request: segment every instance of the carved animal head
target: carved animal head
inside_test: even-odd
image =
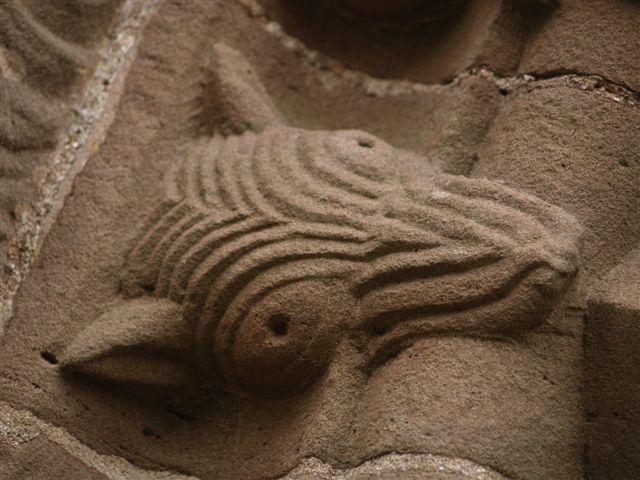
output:
[[[541,200],[493,181],[438,174],[422,159],[393,147],[376,137],[357,131],[307,131],[276,124],[225,138],[215,138],[167,174],[167,200],[129,254],[122,278],[122,298],[83,332],[66,350],[63,366],[111,380],[173,386],[202,382],[219,384],[226,391],[257,396],[289,395],[313,381],[327,366],[337,345],[350,335],[359,338],[372,365],[420,338],[445,332],[461,335],[511,334],[541,325],[578,268],[579,227],[571,215]]]

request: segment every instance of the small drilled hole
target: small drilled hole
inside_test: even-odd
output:
[[[373,148],[374,144],[373,145],[373,141],[369,140],[360,139],[359,141],[358,139],[358,144],[360,147],[367,148]]]
[[[57,365],[58,361],[57,357],[52,353],[47,351],[41,351],[41,356],[44,360],[53,365]]]
[[[287,335],[288,331],[288,327],[290,319],[287,315],[282,314],[278,314],[270,317],[270,326],[272,333],[276,336],[283,336]]]

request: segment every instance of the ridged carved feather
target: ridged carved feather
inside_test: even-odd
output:
[[[184,305],[184,321],[191,323],[199,351],[205,355],[227,349],[247,312],[227,315],[234,305],[251,305],[268,292],[291,283],[314,279],[340,279],[357,302],[356,322],[386,345],[424,334],[442,331],[499,333],[531,328],[541,322],[577,267],[580,229],[573,217],[557,207],[493,181],[438,174],[427,168],[416,169],[416,158],[360,131],[311,131],[277,127],[260,134],[251,133],[213,140],[196,155],[186,159],[167,176],[168,200],[129,256],[123,282],[125,294],[131,297],[150,291]]]

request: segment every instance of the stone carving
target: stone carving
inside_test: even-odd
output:
[[[575,219],[557,207],[493,181],[441,174],[415,155],[393,148],[381,139],[360,131],[309,131],[283,125],[251,68],[238,53],[221,44],[215,48],[218,77],[209,87],[224,91],[228,110],[220,113],[223,131],[245,133],[217,136],[179,163],[166,176],[167,198],[129,255],[122,278],[122,300],[79,335],[63,355],[62,366],[110,380],[166,386],[188,385],[197,379],[235,393],[262,396],[283,396],[300,390],[324,370],[344,334],[356,335],[369,358],[367,368],[373,368],[420,338],[440,334],[478,336],[509,335],[540,326],[577,271],[580,229]]]
[[[118,10],[121,0],[73,0],[53,2],[44,2],[29,0],[2,0],[0,4],[0,237],[0,263],[4,266],[7,259],[6,252],[14,233],[14,224],[20,217],[20,210],[35,200],[37,187],[36,171],[58,142],[59,133],[70,121],[72,105],[76,102],[74,96],[81,93],[85,80],[89,77],[99,59],[96,53]]]
[[[640,115],[638,91],[638,4],[624,0],[477,0],[441,2],[403,2],[366,2],[384,7],[372,19],[356,0],[304,2],[293,0],[165,0],[161,2],[126,2],[124,6],[159,5],[134,52],[120,98],[103,143],[85,142],[88,159],[48,233],[16,295],[0,348],[0,478],[168,477],[196,479],[331,478],[501,478],[513,480],[635,480],[638,462],[637,272],[640,237]],[[55,14],[55,10],[79,2],[22,0],[32,16],[70,44],[88,45],[60,27],[76,13]],[[57,147],[5,149],[14,164]],[[19,84],[66,105],[73,97],[50,94],[19,77]],[[21,104],[17,122],[31,122],[37,110]],[[30,139],[39,145],[48,135],[44,122]],[[426,13],[449,5],[451,10],[429,22]],[[4,168],[1,195],[15,170]]]
[[[4,67],[10,75],[17,78],[42,94],[56,96],[68,93],[78,78],[84,76],[97,57],[90,47],[106,33],[110,25],[116,8],[121,2],[100,0],[96,1],[76,0],[48,4],[26,0],[4,0],[1,5],[0,26],[0,40],[3,46]]]

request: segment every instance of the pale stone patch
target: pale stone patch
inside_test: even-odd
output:
[[[403,454],[391,453],[366,462],[354,468],[342,469],[333,467],[317,458],[307,458],[301,464],[282,478],[282,480],[341,480],[394,479],[417,480],[421,479],[442,480],[507,480],[507,478],[488,467],[482,466],[469,460],[429,454]]]
[[[110,480],[199,480],[195,477],[164,471],[155,471],[145,470],[136,466],[124,459],[116,456],[99,454],[62,429],[49,424],[38,418],[28,411],[16,409],[5,403],[0,403],[0,444],[9,445],[11,449],[18,449],[24,444],[40,436],[44,436],[50,441],[61,447],[68,453],[89,467],[103,475]]]

